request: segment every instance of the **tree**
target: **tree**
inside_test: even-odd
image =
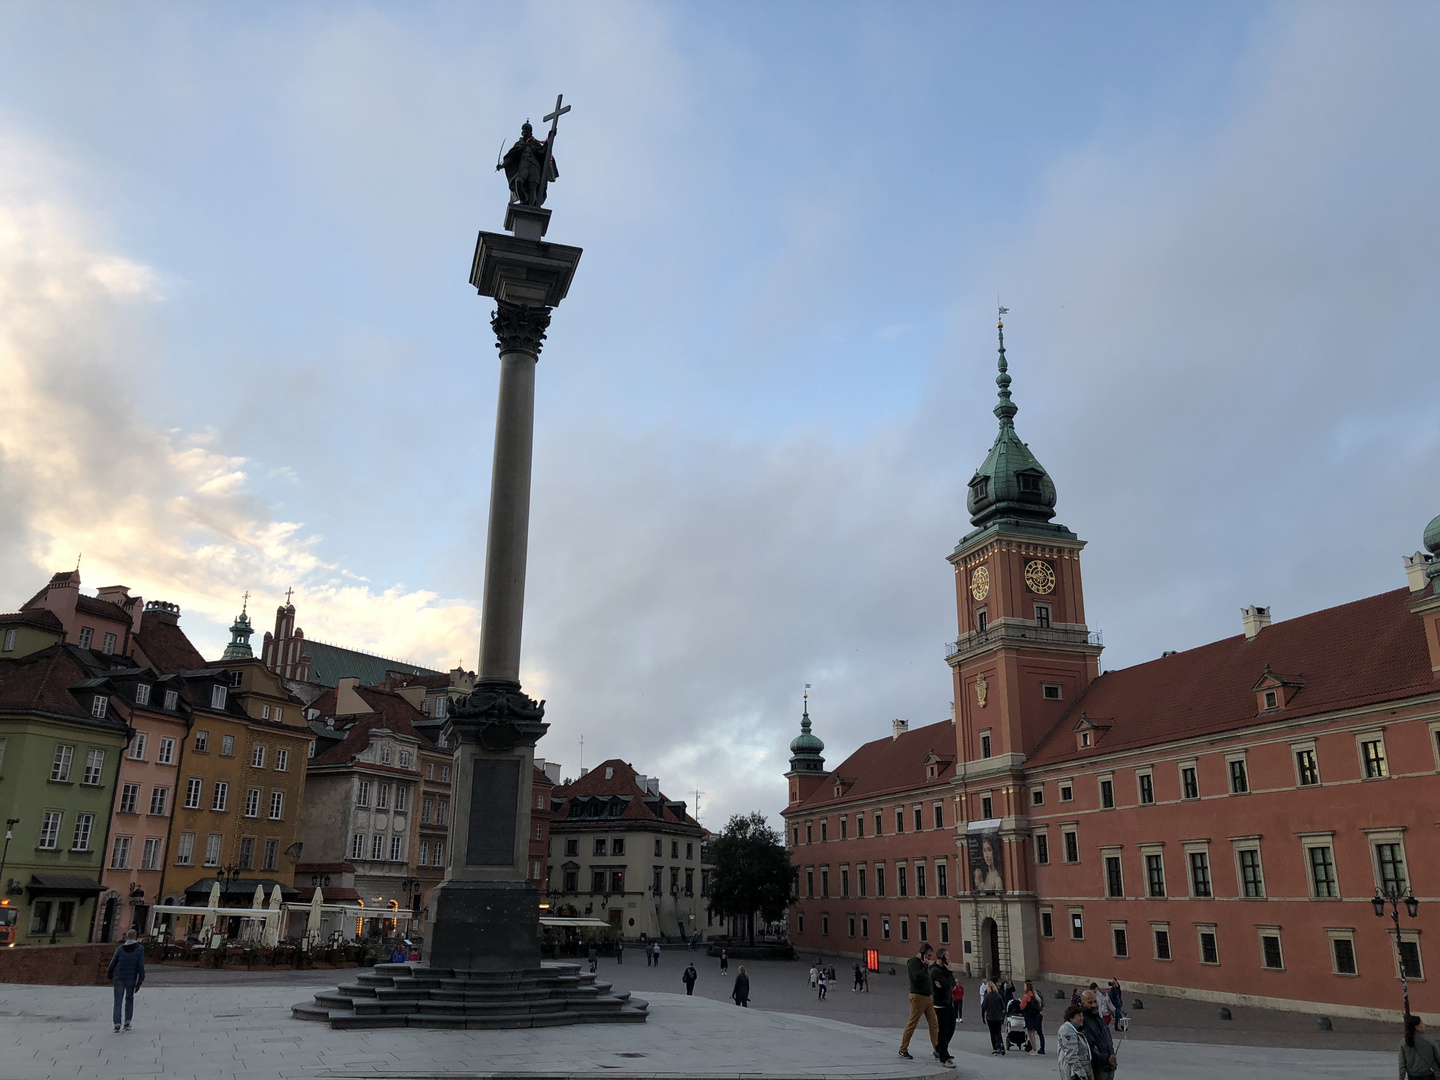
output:
[[[714,864],[711,883],[710,909],[721,918],[742,917],[747,919],[750,945],[754,945],[754,916],[757,912],[764,921],[778,920],[787,912],[792,897],[793,869],[781,834],[768,825],[764,814],[757,811],[748,815],[733,815],[711,847]]]

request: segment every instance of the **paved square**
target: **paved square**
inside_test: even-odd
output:
[[[262,1080],[367,1078],[558,1077],[856,1077],[897,1078],[957,1075],[919,1056],[911,1064],[897,1058],[898,1026],[883,1029],[762,1007],[745,1010],[708,997],[643,991],[652,1008],[647,1024],[501,1031],[388,1030],[367,1033],[339,1031],[290,1018],[290,1006],[331,984],[315,972],[220,973],[154,970],[151,981],[137,997],[136,1029],[127,1035],[111,1033],[109,987],[0,986],[0,1080],[77,1080],[170,1076],[215,1080]],[[1312,1080],[1316,1077],[1381,1077],[1395,1068],[1393,1052],[1208,1045],[1134,1040],[1122,1047],[1120,1076],[1183,1080]],[[984,1036],[966,1024],[954,1043],[959,1077],[993,1079],[1055,1077],[1054,1057],[990,1057]],[[601,974],[626,986],[613,966]],[[659,971],[679,979],[673,961]],[[170,979],[183,985],[153,985]]]

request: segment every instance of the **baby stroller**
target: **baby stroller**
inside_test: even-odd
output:
[[[1005,1041],[1004,1045],[1007,1051],[1012,1048],[1025,1050],[1028,1044],[1025,1020],[1018,1000],[1013,998],[1007,1003],[1004,1023]]]

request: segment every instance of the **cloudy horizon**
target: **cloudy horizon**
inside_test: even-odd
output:
[[[1277,621],[1404,585],[1401,563],[1440,508],[1440,281],[1439,14],[1433,5],[1281,4],[1089,8],[1035,3],[1002,9],[976,5],[614,5],[189,7],[12,4],[0,11],[0,518],[1,607],[12,611],[82,552],[86,591],[113,583],[180,604],[196,647],[217,657],[246,590],[259,637],[289,587],[308,636],[444,669],[475,664],[497,367],[488,310],[465,281],[477,229],[498,229],[507,194],[489,156],[565,92],[549,238],[586,249],[541,355],[523,678],[553,725],[537,751],[567,772],[618,756],[699,807],[706,826],[755,808],[777,817],[804,684],[831,766],[903,717],[916,726],[946,718],[952,689],[942,646],[956,634],[950,551],[969,527],[964,486],[994,439],[995,303],[1003,301],[1018,429],[1058,487],[1057,518],[1083,537],[1088,623],[1105,634],[1107,671],[1240,632],[1240,607],[1268,603]]]

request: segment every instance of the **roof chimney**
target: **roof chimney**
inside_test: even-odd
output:
[[[898,739],[900,735],[908,731],[908,720],[894,719],[892,722],[892,741]]]
[[[1427,585],[1426,569],[1433,558],[1417,550],[1413,556],[1403,556],[1402,561],[1406,570],[1409,588],[1411,594],[1423,591]]]
[[[1244,634],[1247,641],[1253,639],[1262,629],[1271,625],[1270,607],[1252,606],[1242,608],[1242,615]]]

